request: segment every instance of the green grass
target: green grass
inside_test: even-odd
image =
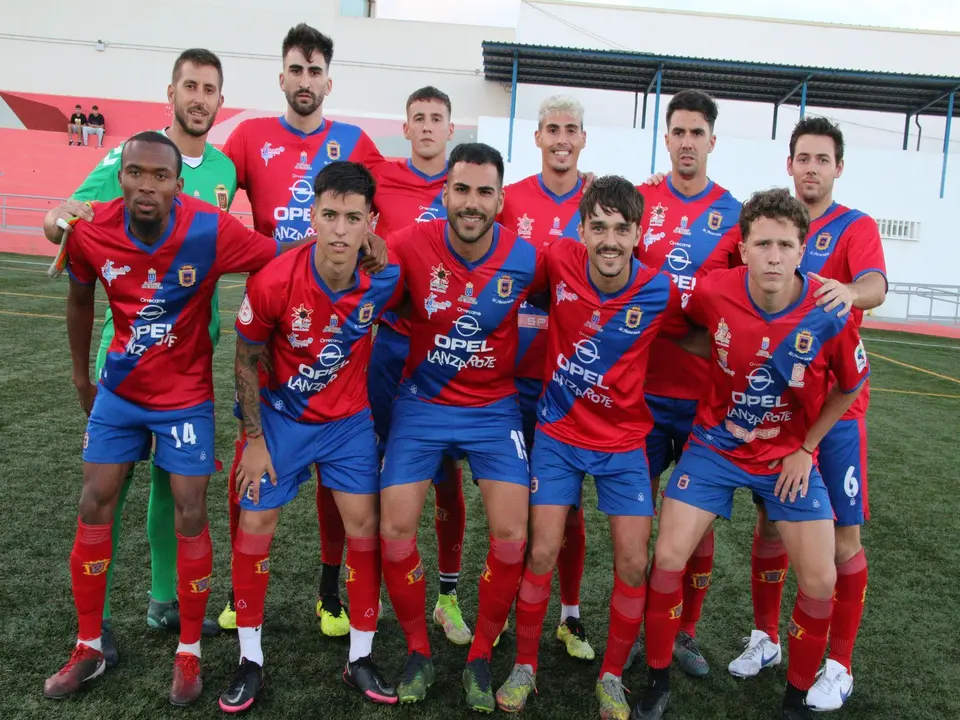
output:
[[[80,443],[85,423],[71,384],[63,302],[67,281],[49,282],[41,265],[17,264],[32,259],[0,255],[0,505],[3,521],[0,530],[0,718],[98,718],[221,717],[215,703],[237,663],[237,641],[228,634],[203,642],[205,694],[195,707],[177,711],[165,701],[176,637],[148,631],[144,620],[150,577],[145,527],[148,476],[142,465],[127,502],[112,605],[122,664],[75,699],[56,703],[41,697],[42,681],[68,658],[76,625],[68,568],[81,484]],[[960,384],[874,358],[870,438],[870,484],[873,518],[863,532],[871,567],[868,601],[855,657],[856,692],[841,716],[851,720],[960,718],[960,664],[957,660],[960,548],[960,502],[957,491],[956,431],[960,424]],[[383,709],[366,704],[339,680],[347,645],[321,637],[313,610],[319,546],[312,485],[303,487],[302,496],[284,512],[274,545],[264,638],[269,690],[255,713],[262,717],[352,717],[442,718],[467,716],[458,682],[467,649],[450,646],[436,630],[431,635],[440,678],[423,706]],[[724,670],[751,626],[749,563],[753,510],[748,493],[737,496],[733,522],[717,524],[716,565],[698,636],[714,669],[707,679],[695,682],[675,674],[672,720],[774,718],[785,678],[785,665],[751,681],[736,681]],[[552,604],[541,652],[539,692],[523,715],[529,718],[596,717],[594,684],[604,643],[612,571],[606,521],[595,509],[596,495],[587,485],[588,553],[581,609],[599,659],[587,667],[568,659],[551,634],[560,606]],[[954,378],[960,377],[960,342],[898,334],[867,332],[867,351]],[[487,547],[484,517],[478,491],[467,482],[468,526],[460,601],[472,626],[475,618],[477,581]],[[211,480],[209,502],[215,553],[215,581],[209,612],[214,617],[224,605],[229,582],[225,472]],[[232,455],[232,333],[227,331],[215,355],[219,457],[228,465]],[[374,649],[384,669],[394,678],[406,653],[402,634],[388,606]],[[428,604],[431,608],[437,586],[433,521],[429,509],[423,518],[420,547],[428,574]],[[494,658],[495,684],[506,678],[515,648],[512,632],[506,635]],[[227,329],[242,293],[226,278],[220,300]],[[643,685],[643,669],[635,668],[624,678],[635,699]],[[785,594],[785,616],[796,589],[791,579]],[[892,391],[947,395],[934,397]]]

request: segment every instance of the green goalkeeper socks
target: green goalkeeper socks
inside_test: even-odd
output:
[[[175,509],[169,473],[158,467],[151,461],[150,469],[151,481],[147,518],[147,534],[150,546],[152,579],[151,599],[156,602],[171,602],[176,596],[177,540],[175,530]]]
[[[122,517],[125,500],[133,479],[133,468],[131,468],[120,491],[115,511],[112,529],[112,544],[111,561],[108,566],[107,571],[106,590],[103,614],[103,619],[107,620],[111,618],[110,599],[114,569],[117,558],[120,533],[121,533]]]

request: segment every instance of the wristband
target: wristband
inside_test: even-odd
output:
[[[808,454],[808,455],[812,456],[814,453],[814,451],[809,449],[804,445],[802,444],[800,447],[800,449]]]

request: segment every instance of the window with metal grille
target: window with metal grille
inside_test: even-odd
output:
[[[883,218],[878,218],[877,221],[881,238],[887,240],[899,240],[916,242],[920,240],[920,235],[921,223],[918,221],[913,221]]]

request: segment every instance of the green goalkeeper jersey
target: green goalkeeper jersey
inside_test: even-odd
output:
[[[236,169],[232,161],[221,151],[207,142],[203,155],[198,164],[188,164],[186,157],[181,171],[184,182],[183,192],[228,211],[234,199],[237,189]],[[122,144],[109,152],[87,177],[70,198],[79,201],[94,201],[105,202],[121,197],[122,191],[118,177],[122,148]],[[107,307],[97,366],[97,376],[99,378],[100,356],[104,356],[114,335],[111,309]],[[209,328],[211,339],[216,347],[220,333],[220,322],[218,292],[215,290],[212,300],[212,314]]]

